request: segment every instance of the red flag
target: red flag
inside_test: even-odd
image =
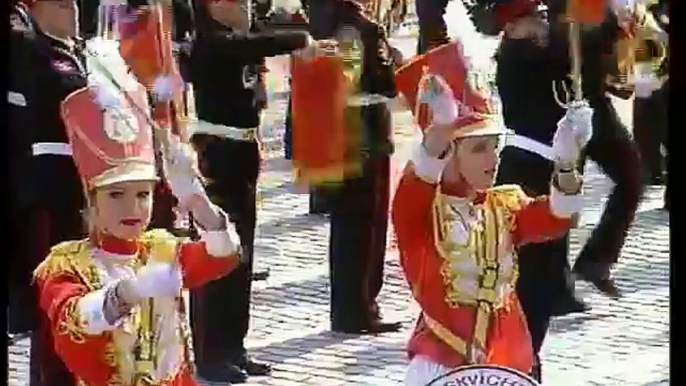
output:
[[[173,64],[171,39],[172,21],[171,7],[166,5],[160,5],[151,7],[130,10],[126,22],[121,25],[120,53],[138,79],[142,84],[151,89],[156,77],[162,74],[170,74],[176,72]]]
[[[310,59],[293,57],[291,72],[292,85],[291,89],[293,134],[293,163],[297,173],[296,180],[300,183],[316,185],[326,182],[337,182],[343,179],[347,164],[346,153],[347,143],[346,136],[345,111],[348,92],[344,72],[343,58],[337,57],[317,57]]]

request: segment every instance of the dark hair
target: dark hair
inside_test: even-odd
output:
[[[511,19],[521,16],[523,14],[531,12],[539,1],[535,0],[465,0],[464,3],[468,14],[477,31],[482,34],[490,36],[498,36],[503,29],[505,22],[499,19],[503,17]]]
[[[490,36],[497,36],[502,30],[500,26],[498,25],[495,12],[495,6],[500,2],[497,0],[465,0],[464,5],[471,20],[477,32]]]
[[[209,13],[208,9],[206,5],[206,0],[192,0],[193,19],[194,31],[197,34],[201,34],[207,31],[209,27],[212,23],[212,19]]]

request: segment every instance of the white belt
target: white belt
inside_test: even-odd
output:
[[[11,91],[8,91],[8,103],[9,103],[16,106],[25,107],[27,104],[26,99],[24,95],[20,93]]]
[[[65,143],[40,142],[42,143],[34,143],[32,146],[32,156],[49,155],[55,155],[72,156],[72,149],[71,144]]]
[[[191,134],[201,134],[214,135],[219,137],[248,142],[253,142],[257,140],[258,128],[238,128],[206,122],[206,121],[199,120],[191,123],[190,128]]]
[[[520,135],[514,135],[512,136],[508,136],[506,142],[506,146],[511,146],[531,152],[539,155],[546,159],[551,161],[555,161],[555,156],[552,147],[539,142],[524,136]]]
[[[383,95],[377,94],[371,94],[364,93],[352,95],[348,97],[347,102],[348,106],[370,106],[380,104],[393,102],[394,98],[390,98]]]

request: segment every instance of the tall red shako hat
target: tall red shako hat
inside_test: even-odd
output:
[[[453,42],[435,48],[424,54],[413,58],[396,72],[396,86],[399,93],[403,95],[414,116],[417,125],[424,131],[431,123],[433,119],[432,112],[422,95],[426,92],[433,93],[432,88],[444,87],[450,90],[457,109],[454,124],[461,129],[456,133],[459,137],[468,136],[505,134],[497,107],[494,103],[493,95],[489,87],[486,72],[473,67],[463,53],[461,41],[455,38]],[[430,75],[439,78],[441,85],[429,85],[427,80]]]
[[[469,64],[463,53],[463,45],[455,38],[453,42],[435,48],[422,55],[415,56],[411,60],[396,71],[396,87],[398,92],[402,94],[413,113],[416,122],[422,130],[426,129],[431,121],[431,113],[419,102],[420,90],[420,83],[425,74],[429,73],[439,76],[448,83],[457,104],[471,106],[476,112],[489,113],[486,98],[474,87],[469,82]]]
[[[118,106],[104,108],[94,100],[96,90],[92,87],[81,89],[69,95],[61,105],[61,111],[72,147],[74,161],[88,191],[121,182],[142,181],[154,181],[158,179],[156,169],[151,126],[147,117],[147,96],[145,88],[139,84],[137,89],[121,94]]]

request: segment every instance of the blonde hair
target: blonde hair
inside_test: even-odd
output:
[[[94,215],[96,200],[96,193],[94,188],[89,190],[85,188],[86,185],[84,184],[84,190],[85,202],[84,207],[81,211],[81,215],[83,223],[84,228],[87,232],[88,235],[93,235],[96,230],[95,227]]]

